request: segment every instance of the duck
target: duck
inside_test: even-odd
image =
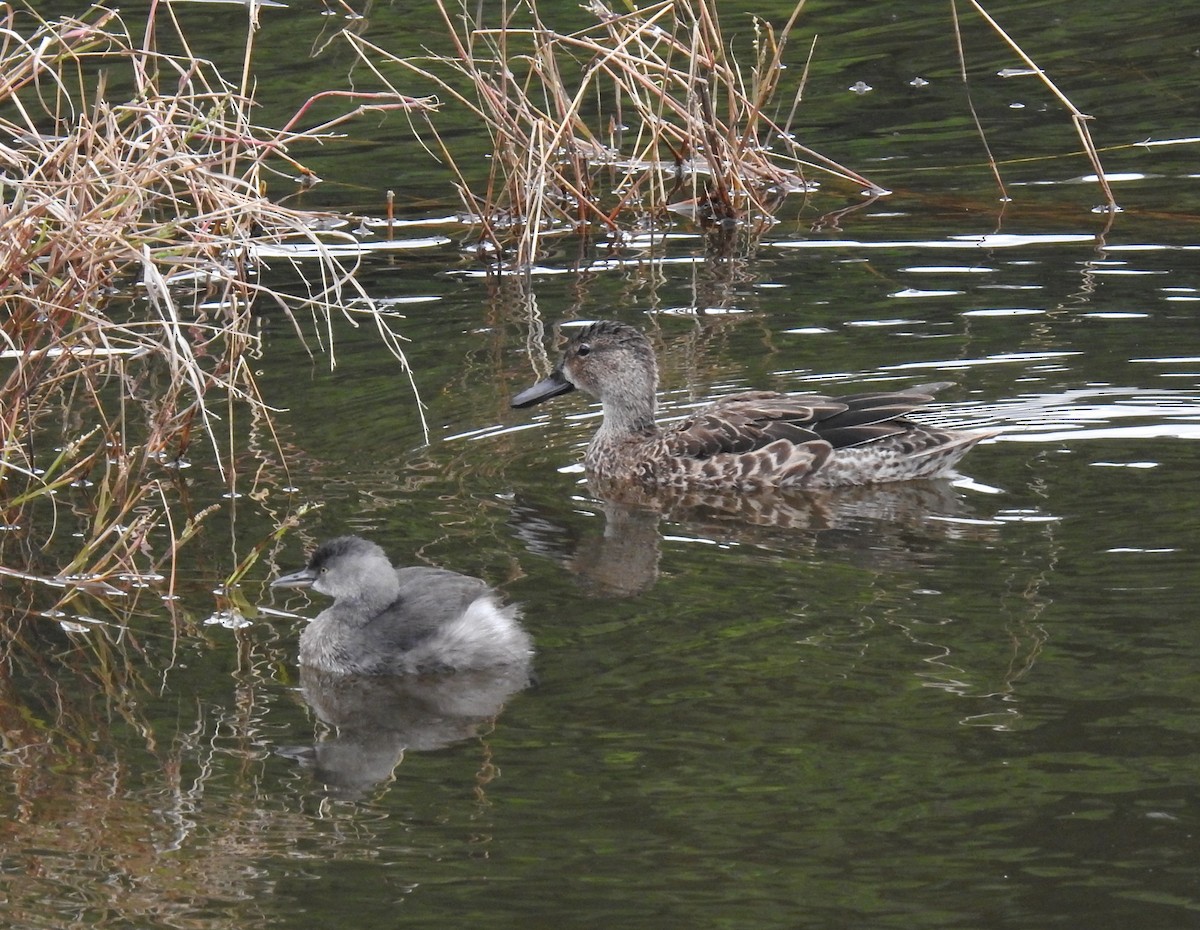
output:
[[[299,648],[299,666],[332,675],[403,675],[474,671],[527,663],[533,653],[532,639],[519,623],[520,611],[516,605],[501,605],[494,589],[479,579],[436,567],[395,567],[381,546],[362,537],[350,535],[331,539],[316,547],[303,569],[273,579],[272,589],[309,588],[334,599],[301,633]]]
[[[510,398],[512,408],[527,408],[576,389],[600,400],[603,421],[587,447],[583,462],[590,481],[605,486],[635,485],[650,489],[737,491],[847,487],[944,476],[979,442],[996,435],[998,431],[965,431],[928,426],[909,418],[950,383],[925,384],[893,392],[875,392],[836,396],[748,391],[720,398],[681,421],[663,425],[656,422],[658,370],[654,349],[643,331],[617,320],[601,320],[582,328],[568,340],[558,364],[548,377]]]

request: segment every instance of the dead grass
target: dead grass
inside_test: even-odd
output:
[[[485,254],[498,268],[529,269],[547,236],[598,230],[619,246],[630,238],[665,232],[672,214],[686,216],[717,235],[768,228],[778,204],[790,194],[814,190],[818,177],[834,178],[877,193],[874,183],[801,144],[789,127],[799,96],[780,105],[777,100],[783,53],[803,2],[779,30],[763,20],[739,17],[744,46],[732,51],[714,0],[685,4],[665,0],[631,12],[618,12],[597,1],[586,5],[596,25],[571,34],[547,26],[534,2],[490,7],[486,23],[479,8],[465,3],[453,10],[440,0],[436,3],[452,39],[453,55],[401,58],[346,32],[365,65],[386,83],[385,69],[399,68],[470,110],[491,136],[491,172],[481,192],[473,189],[468,172],[428,118],[420,124],[422,140],[453,172],[465,206],[481,226]]]
[[[175,554],[208,512],[190,507],[178,476],[199,443],[232,485],[235,479],[235,418],[270,414],[257,389],[252,363],[259,347],[251,311],[268,304],[288,316],[302,333],[315,321],[332,363],[329,321],[362,293],[354,278],[355,265],[328,251],[337,234],[315,232],[315,217],[267,198],[268,183],[291,190],[317,180],[287,153],[297,142],[327,139],[331,127],[365,109],[422,109],[430,104],[398,95],[344,95],[352,107],[330,124],[298,130],[308,104],[281,130],[251,122],[254,27],[248,20],[242,74],[231,83],[203,58],[158,53],[159,40],[169,35],[171,47],[189,47],[169,4],[152,4],[140,43],[115,11],[96,6],[81,16],[47,21],[30,10],[5,6],[0,24],[0,236],[0,509],[0,570],[72,589],[173,572]],[[302,273],[284,257],[272,260],[271,281],[290,278],[286,291],[264,284],[263,247],[298,241],[318,254]],[[31,556],[57,537],[60,544],[84,526],[75,555],[48,572]],[[403,366],[400,339],[363,299],[354,312],[371,317]]]
[[[1088,123],[1093,117],[1080,111],[1070,99],[1034,60],[977,0],[966,0],[967,4],[1014,54],[1023,65],[1048,89],[1055,99],[1068,113],[1084,154],[1093,170],[1097,183],[1106,201],[1105,210],[1109,215],[1108,227],[1119,209],[1103,168],[1096,145],[1092,139]],[[961,80],[968,89],[968,105],[1002,198],[1009,199],[998,166],[993,157],[980,121],[970,98],[967,63],[963,45],[957,0],[952,0],[951,9],[956,47],[959,59]]]
[[[850,186],[871,198],[886,194],[881,186],[805,145],[797,138],[792,122],[803,99],[808,63],[791,98],[780,99],[786,49],[805,3],[801,0],[781,27],[739,12],[734,32],[724,29],[718,0],[661,0],[640,7],[590,0],[584,5],[595,24],[570,33],[549,26],[535,1],[489,4],[436,2],[451,41],[452,54],[400,57],[347,32],[343,36],[384,86],[395,70],[429,83],[437,94],[466,108],[491,135],[490,173],[482,185],[427,115],[413,124],[419,138],[452,172],[465,207],[481,228],[481,254],[493,271],[528,271],[543,251],[546,238],[566,234],[600,235],[616,248],[661,238],[680,216],[707,230],[724,255],[736,235],[756,238],[771,227],[780,204],[794,194],[809,195],[822,180]],[[1067,108],[1111,207],[1115,208],[1082,114],[975,0],[968,0],[975,11]],[[951,7],[957,36],[958,10]],[[999,183],[999,170],[987,153]]]

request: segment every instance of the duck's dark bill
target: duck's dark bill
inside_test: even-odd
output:
[[[557,369],[550,377],[519,393],[511,399],[510,404],[512,408],[523,408],[532,406],[553,397],[572,391],[575,387]]]
[[[287,575],[281,576],[270,583],[270,587],[275,588],[302,588],[311,586],[316,578],[316,573],[310,569],[306,568]]]

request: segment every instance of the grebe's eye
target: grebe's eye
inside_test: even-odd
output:
[[[586,357],[592,352],[592,348],[589,343],[582,343],[577,347],[576,354],[580,357]]]

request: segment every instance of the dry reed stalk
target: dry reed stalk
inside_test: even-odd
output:
[[[595,0],[586,5],[596,25],[568,34],[548,27],[533,0],[493,8],[493,25],[481,20],[482,8],[460,3],[455,13],[437,0],[453,44],[453,55],[399,58],[349,32],[343,35],[378,79],[386,80],[377,62],[389,63],[432,83],[438,93],[465,107],[491,135],[493,158],[485,191],[477,194],[430,121],[425,124],[434,147],[455,172],[466,209],[478,218],[489,253],[500,259],[494,268],[528,270],[538,257],[541,238],[554,234],[601,229],[620,245],[631,233],[665,231],[668,213],[682,214],[723,235],[734,229],[761,232],[787,193],[811,190],[810,172],[820,172],[877,193],[882,190],[867,179],[803,146],[768,114],[779,87],[783,51],[804,2],[800,0],[782,30],[755,19],[752,64],[744,69],[726,50],[730,41],[721,24],[716,0],[668,0],[622,14]],[[513,26],[518,10],[533,24],[520,28]]]
[[[1093,118],[1079,110],[1042,69],[985,9],[977,0],[966,0],[984,21],[1017,56],[1028,69],[1041,81],[1068,112],[1084,153],[1088,159],[1106,201],[1106,208],[1111,217],[1119,209],[1105,173],[1087,123]],[[968,106],[988,157],[988,162],[1003,197],[1007,199],[1005,188],[982,127],[970,98],[968,88]],[[951,9],[962,82],[967,85],[967,71],[956,0],[952,0]]]
[[[240,407],[268,414],[249,363],[259,349],[250,309],[266,301],[286,313],[301,334],[308,315],[326,331],[321,341],[333,364],[331,320],[353,298],[366,297],[354,278],[356,267],[329,251],[330,234],[314,232],[314,216],[270,201],[263,182],[277,160],[301,172],[301,184],[314,179],[286,153],[289,145],[327,137],[329,128],[366,108],[419,110],[431,104],[397,94],[348,96],[359,107],[316,129],[295,129],[312,100],[281,130],[250,123],[254,28],[249,22],[240,85],[235,88],[201,57],[156,52],[159,30],[172,32],[172,44],[189,48],[169,4],[151,4],[140,47],[116,11],[97,6],[80,16],[47,21],[28,8],[5,6],[0,17],[0,138],[16,140],[0,147],[0,349],[0,524],[18,529],[0,533],[0,555],[12,571],[22,555],[55,539],[66,519],[87,526],[77,552],[53,573],[25,572],[60,586],[64,578],[93,582],[153,574],[166,565],[173,578],[175,552],[195,532],[206,511],[192,509],[176,477],[198,432],[232,488],[235,479],[233,417]],[[318,251],[317,273],[292,261],[300,296],[271,288],[260,277],[262,246],[301,241]],[[365,298],[355,312],[370,314],[406,372],[400,338]],[[137,284],[142,296],[126,304],[113,303],[113,293]],[[109,89],[120,80],[126,89],[121,99]],[[276,278],[289,260],[274,261]]]
[[[490,135],[492,154],[486,184],[480,191],[466,180],[475,173],[459,163],[428,117],[417,137],[451,168],[467,211],[481,226],[481,250],[495,271],[531,269],[549,235],[602,231],[619,247],[636,235],[661,233],[670,225],[669,214],[683,215],[722,238],[736,229],[754,237],[769,226],[778,207],[790,193],[810,191],[816,174],[859,186],[870,199],[886,193],[879,185],[801,144],[790,132],[808,67],[782,125],[771,115],[783,70],[783,52],[805,3],[799,0],[782,28],[755,19],[752,53],[734,47],[715,0],[660,0],[640,8],[590,0],[584,5],[596,24],[569,34],[548,27],[535,0],[485,5],[462,0],[437,0],[453,49],[451,54],[400,58],[348,32],[342,34],[377,79],[388,82],[380,67],[388,63],[431,83],[438,94],[464,107]],[[1083,115],[976,0],[967,1],[1066,107],[1112,212],[1116,207]],[[966,73],[956,6],[952,9],[962,74]],[[989,161],[1003,193],[1003,183],[989,151]]]

